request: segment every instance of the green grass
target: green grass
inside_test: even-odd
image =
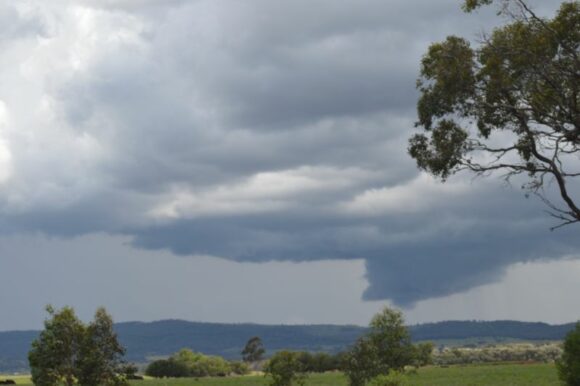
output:
[[[559,385],[556,370],[553,364],[503,364],[497,365],[452,366],[448,368],[432,367],[420,369],[417,373],[408,376],[410,386],[555,386]],[[133,381],[130,386],[250,386],[268,386],[268,379],[261,376],[246,376],[242,377],[223,378],[179,379]],[[339,373],[328,373],[326,374],[313,374],[307,379],[306,386],[348,386],[345,377]],[[19,384],[30,385],[28,378],[16,377],[5,377],[12,379],[16,379]]]
[[[31,385],[30,378],[29,376],[19,375],[0,375],[0,380],[9,379],[13,380],[19,385]]]
[[[531,364],[529,365],[490,365],[468,366],[457,366],[446,368],[440,368],[434,367],[421,369],[416,376],[410,376],[411,386],[538,386],[559,385],[556,369],[553,364]]]

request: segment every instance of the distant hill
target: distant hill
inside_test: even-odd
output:
[[[178,320],[166,320],[149,323],[137,322],[117,323],[115,327],[121,342],[127,349],[127,359],[139,363],[146,362],[152,358],[167,356],[185,347],[208,354],[223,356],[230,359],[239,359],[241,350],[251,336],[260,336],[267,350],[271,352],[282,349],[330,352],[334,353],[343,350],[353,343],[365,331],[365,327],[333,325],[283,325],[227,324],[191,322]],[[414,341],[446,341],[470,339],[497,340],[513,339],[518,340],[560,340],[573,328],[574,324],[557,325],[511,321],[448,321],[416,325],[410,327]],[[38,331],[10,331],[0,333],[0,372],[27,371],[27,353],[34,338],[38,335]]]
[[[431,323],[416,325],[411,327],[413,339],[417,341],[428,340],[455,340],[475,338],[508,338],[520,340],[562,340],[569,331],[575,327],[574,323],[559,325],[552,325],[544,323],[539,323],[512,321],[445,321],[443,322]]]

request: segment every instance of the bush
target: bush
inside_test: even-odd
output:
[[[300,360],[301,353],[286,351],[280,351],[273,356],[268,362],[264,370],[265,370],[266,376],[270,376],[272,379],[270,383],[271,386],[282,386],[303,385],[306,378],[306,374],[303,366]]]
[[[238,375],[246,375],[250,373],[250,368],[248,364],[244,362],[237,361],[233,361],[229,363],[230,367],[232,373]]]
[[[340,370],[341,368],[341,357],[338,355],[333,355],[326,353],[320,353],[298,352],[298,358],[302,365],[305,372],[321,373],[329,371]]]
[[[229,362],[218,356],[207,356],[200,353],[195,353],[188,349],[184,349],[165,360],[158,360],[151,363],[146,370],[146,375],[158,378],[167,377],[205,377],[226,376],[232,372],[232,368]]]
[[[370,381],[369,386],[406,386],[409,384],[407,380],[403,374],[399,372],[394,371],[390,371],[387,375],[380,375],[374,378]]]
[[[580,386],[580,322],[576,324],[575,329],[568,333],[565,339],[564,344],[563,353],[561,359],[557,361],[558,374],[561,381],[568,386]]]
[[[415,351],[414,355],[413,364],[416,367],[420,367],[429,365],[433,363],[433,355],[432,355],[434,347],[433,343],[429,342],[421,343],[414,346],[414,351]]]
[[[170,377],[174,378],[185,377],[189,376],[189,370],[186,364],[178,362],[172,359],[168,359],[166,360],[157,360],[149,364],[146,369],[145,374],[149,376],[157,378]]]
[[[189,364],[190,376],[197,377],[220,376],[224,376],[228,375],[231,371],[230,364],[226,360],[221,357],[217,356],[207,356],[201,355],[197,360]]]

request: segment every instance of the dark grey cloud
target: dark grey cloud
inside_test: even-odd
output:
[[[501,279],[507,267],[516,263],[551,259],[575,254],[580,244],[575,235],[578,230],[573,227],[550,233],[549,228],[552,223],[533,200],[527,200],[518,192],[493,189],[493,183],[467,187],[468,195],[458,194],[441,195],[427,210],[414,211],[419,203],[400,199],[396,207],[370,215],[356,216],[327,214],[306,205],[298,211],[279,212],[275,215],[232,216],[192,219],[137,232],[133,243],[138,247],[152,249],[168,249],[177,254],[186,255],[202,254],[225,257],[233,260],[254,262],[278,260],[307,261],[326,259],[365,259],[370,286],[365,293],[365,299],[372,300],[391,299],[398,304],[407,307],[420,300],[450,295]],[[425,189],[422,193],[430,195],[439,193]],[[421,199],[419,194],[411,200]]]
[[[519,262],[560,258],[574,253],[578,247],[573,228],[548,233],[551,223],[537,200],[525,200],[517,189],[505,189],[498,178],[471,182],[467,176],[457,176],[444,186],[419,173],[406,153],[406,140],[413,129],[416,79],[420,57],[430,43],[454,32],[475,39],[481,30],[500,22],[489,9],[468,16],[460,13],[458,1],[298,1],[279,3],[263,0],[240,3],[221,1],[126,1],[63,2],[62,9],[40,1],[29,1],[32,27],[14,27],[17,35],[0,69],[0,164],[6,172],[0,183],[0,230],[4,233],[38,233],[67,237],[99,232],[128,235],[135,247],[150,250],[164,249],[183,256],[209,255],[241,262],[340,260],[365,259],[369,284],[365,299],[391,299],[406,307],[420,300],[448,295],[498,280],[507,267]],[[544,12],[553,12],[558,2],[550,1]],[[47,25],[45,39],[36,36]],[[25,12],[8,6],[8,12]]]

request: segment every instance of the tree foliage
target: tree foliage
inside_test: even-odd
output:
[[[79,320],[72,307],[65,307],[58,311],[48,305],[49,318],[45,320],[44,329],[33,343],[28,356],[31,370],[33,383],[38,386],[52,386],[62,384],[69,386],[80,384],[84,386],[113,385],[121,385],[126,383],[122,375],[124,368],[124,364],[122,360],[125,350],[119,343],[113,329],[113,323],[111,318],[103,308],[97,309],[94,319],[88,326]]]
[[[76,384],[77,365],[85,328],[71,307],[65,307],[57,311],[51,306],[47,306],[46,310],[50,317],[44,321],[44,329],[33,343],[28,356],[33,383],[38,386],[50,386],[62,383],[69,386]]]
[[[271,378],[270,386],[283,386],[304,385],[306,377],[306,371],[300,359],[300,353],[288,351],[279,351],[270,358],[264,370],[266,375]]]
[[[80,350],[80,354],[78,360],[78,380],[81,385],[86,386],[113,385],[124,384],[124,380],[118,375],[126,373],[127,368],[123,363],[122,359],[125,353],[125,349],[121,346],[113,329],[113,321],[110,315],[106,312],[104,308],[99,308],[96,312],[93,320],[86,328]]]
[[[564,384],[568,386],[580,386],[580,323],[578,323],[573,331],[570,332],[565,338],[562,357],[557,362],[557,366],[559,377]]]
[[[416,350],[412,344],[409,332],[405,325],[403,316],[400,311],[388,308],[384,308],[382,312],[375,315],[369,324],[369,332],[358,340],[347,355],[344,366],[344,370],[351,386],[362,386],[372,379],[380,375],[387,375],[391,371],[403,371],[406,366],[414,363]]]
[[[380,375],[374,378],[370,381],[369,386],[406,386],[410,384],[403,373],[395,371],[391,371],[385,375]]]
[[[210,356],[191,351],[190,349],[182,349],[167,359],[157,360],[149,364],[146,370],[147,375],[159,378],[164,377],[196,377],[225,376],[233,372],[239,374],[243,374],[247,372],[248,368],[239,362],[233,365],[220,356]]]
[[[263,344],[261,338],[257,336],[253,336],[255,337],[250,338],[246,344],[242,352],[241,351],[243,361],[251,363],[256,362],[262,359],[265,353],[265,349]]]
[[[511,22],[495,30],[474,49],[465,38],[450,36],[444,41],[431,45],[421,62],[421,75],[417,83],[421,95],[417,105],[419,119],[417,125],[425,131],[410,137],[409,153],[416,160],[419,167],[444,180],[459,170],[469,170],[480,175],[486,175],[496,170],[503,171],[508,179],[516,175],[528,176],[523,188],[537,195],[549,206],[550,212],[562,225],[580,221],[580,207],[571,194],[569,187],[574,178],[580,176],[579,156],[580,152],[580,1],[564,2],[553,19],[544,19],[537,16],[523,0],[503,0],[500,12],[511,17]],[[561,201],[560,205],[549,198],[544,188],[549,181],[555,181]],[[492,0],[466,0],[463,7],[467,11],[492,3]]]

